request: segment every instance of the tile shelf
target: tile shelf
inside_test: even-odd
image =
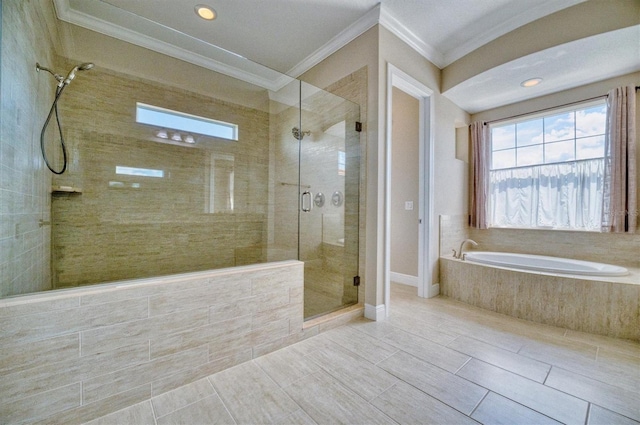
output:
[[[77,187],[67,186],[52,186],[51,194],[56,194],[65,193],[76,194],[80,194],[82,193],[82,189]]]

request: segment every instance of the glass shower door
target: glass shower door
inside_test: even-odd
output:
[[[360,114],[358,105],[306,83],[301,82],[300,125],[292,129],[292,136],[298,140],[299,154],[299,183],[298,258],[305,263],[304,304],[304,318],[309,319],[358,302],[358,228],[360,157],[360,137],[356,127]]]

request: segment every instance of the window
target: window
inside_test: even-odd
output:
[[[238,139],[238,126],[234,124],[171,110],[141,103],[136,103],[136,122],[164,129],[171,129],[185,132],[189,134],[197,134],[237,141]],[[181,134],[179,141],[184,141],[188,143],[193,143],[193,138],[188,139],[188,135],[183,138]],[[164,133],[165,138],[171,137],[168,134]]]
[[[491,158],[489,196],[489,227],[548,228],[596,231],[600,229],[602,206],[604,163],[604,139],[606,116],[606,105],[603,100],[573,108],[555,111],[544,115],[527,116],[513,121],[497,123],[490,126],[491,140]]]

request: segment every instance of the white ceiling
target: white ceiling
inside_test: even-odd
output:
[[[378,22],[390,29],[438,67],[443,68],[485,44],[521,26],[585,0],[268,0],[54,0],[60,19],[100,32],[272,89],[283,84],[274,70],[294,76],[299,75]],[[614,31],[601,39],[584,40],[536,53],[496,67],[466,80],[447,91],[445,95],[465,110],[474,112],[640,70],[640,39],[637,26],[628,30]],[[200,19],[194,14],[194,6],[200,3],[211,5],[218,13],[217,19],[211,22]],[[544,76],[546,82],[535,90],[519,91],[519,82],[532,76]]]

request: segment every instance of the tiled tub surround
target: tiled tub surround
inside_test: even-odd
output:
[[[316,334],[320,326],[303,328],[303,263],[296,261],[280,262],[86,287],[0,300],[0,317],[3,323],[0,333],[0,415],[3,423],[18,423],[42,420],[48,423],[69,423],[85,421],[120,409]]]
[[[563,275],[538,272],[522,271],[490,266],[458,260],[446,256],[440,258],[440,288],[441,294],[472,305],[515,317],[574,330],[636,340],[640,340],[640,268],[629,268],[630,275],[621,277],[595,277]]]

